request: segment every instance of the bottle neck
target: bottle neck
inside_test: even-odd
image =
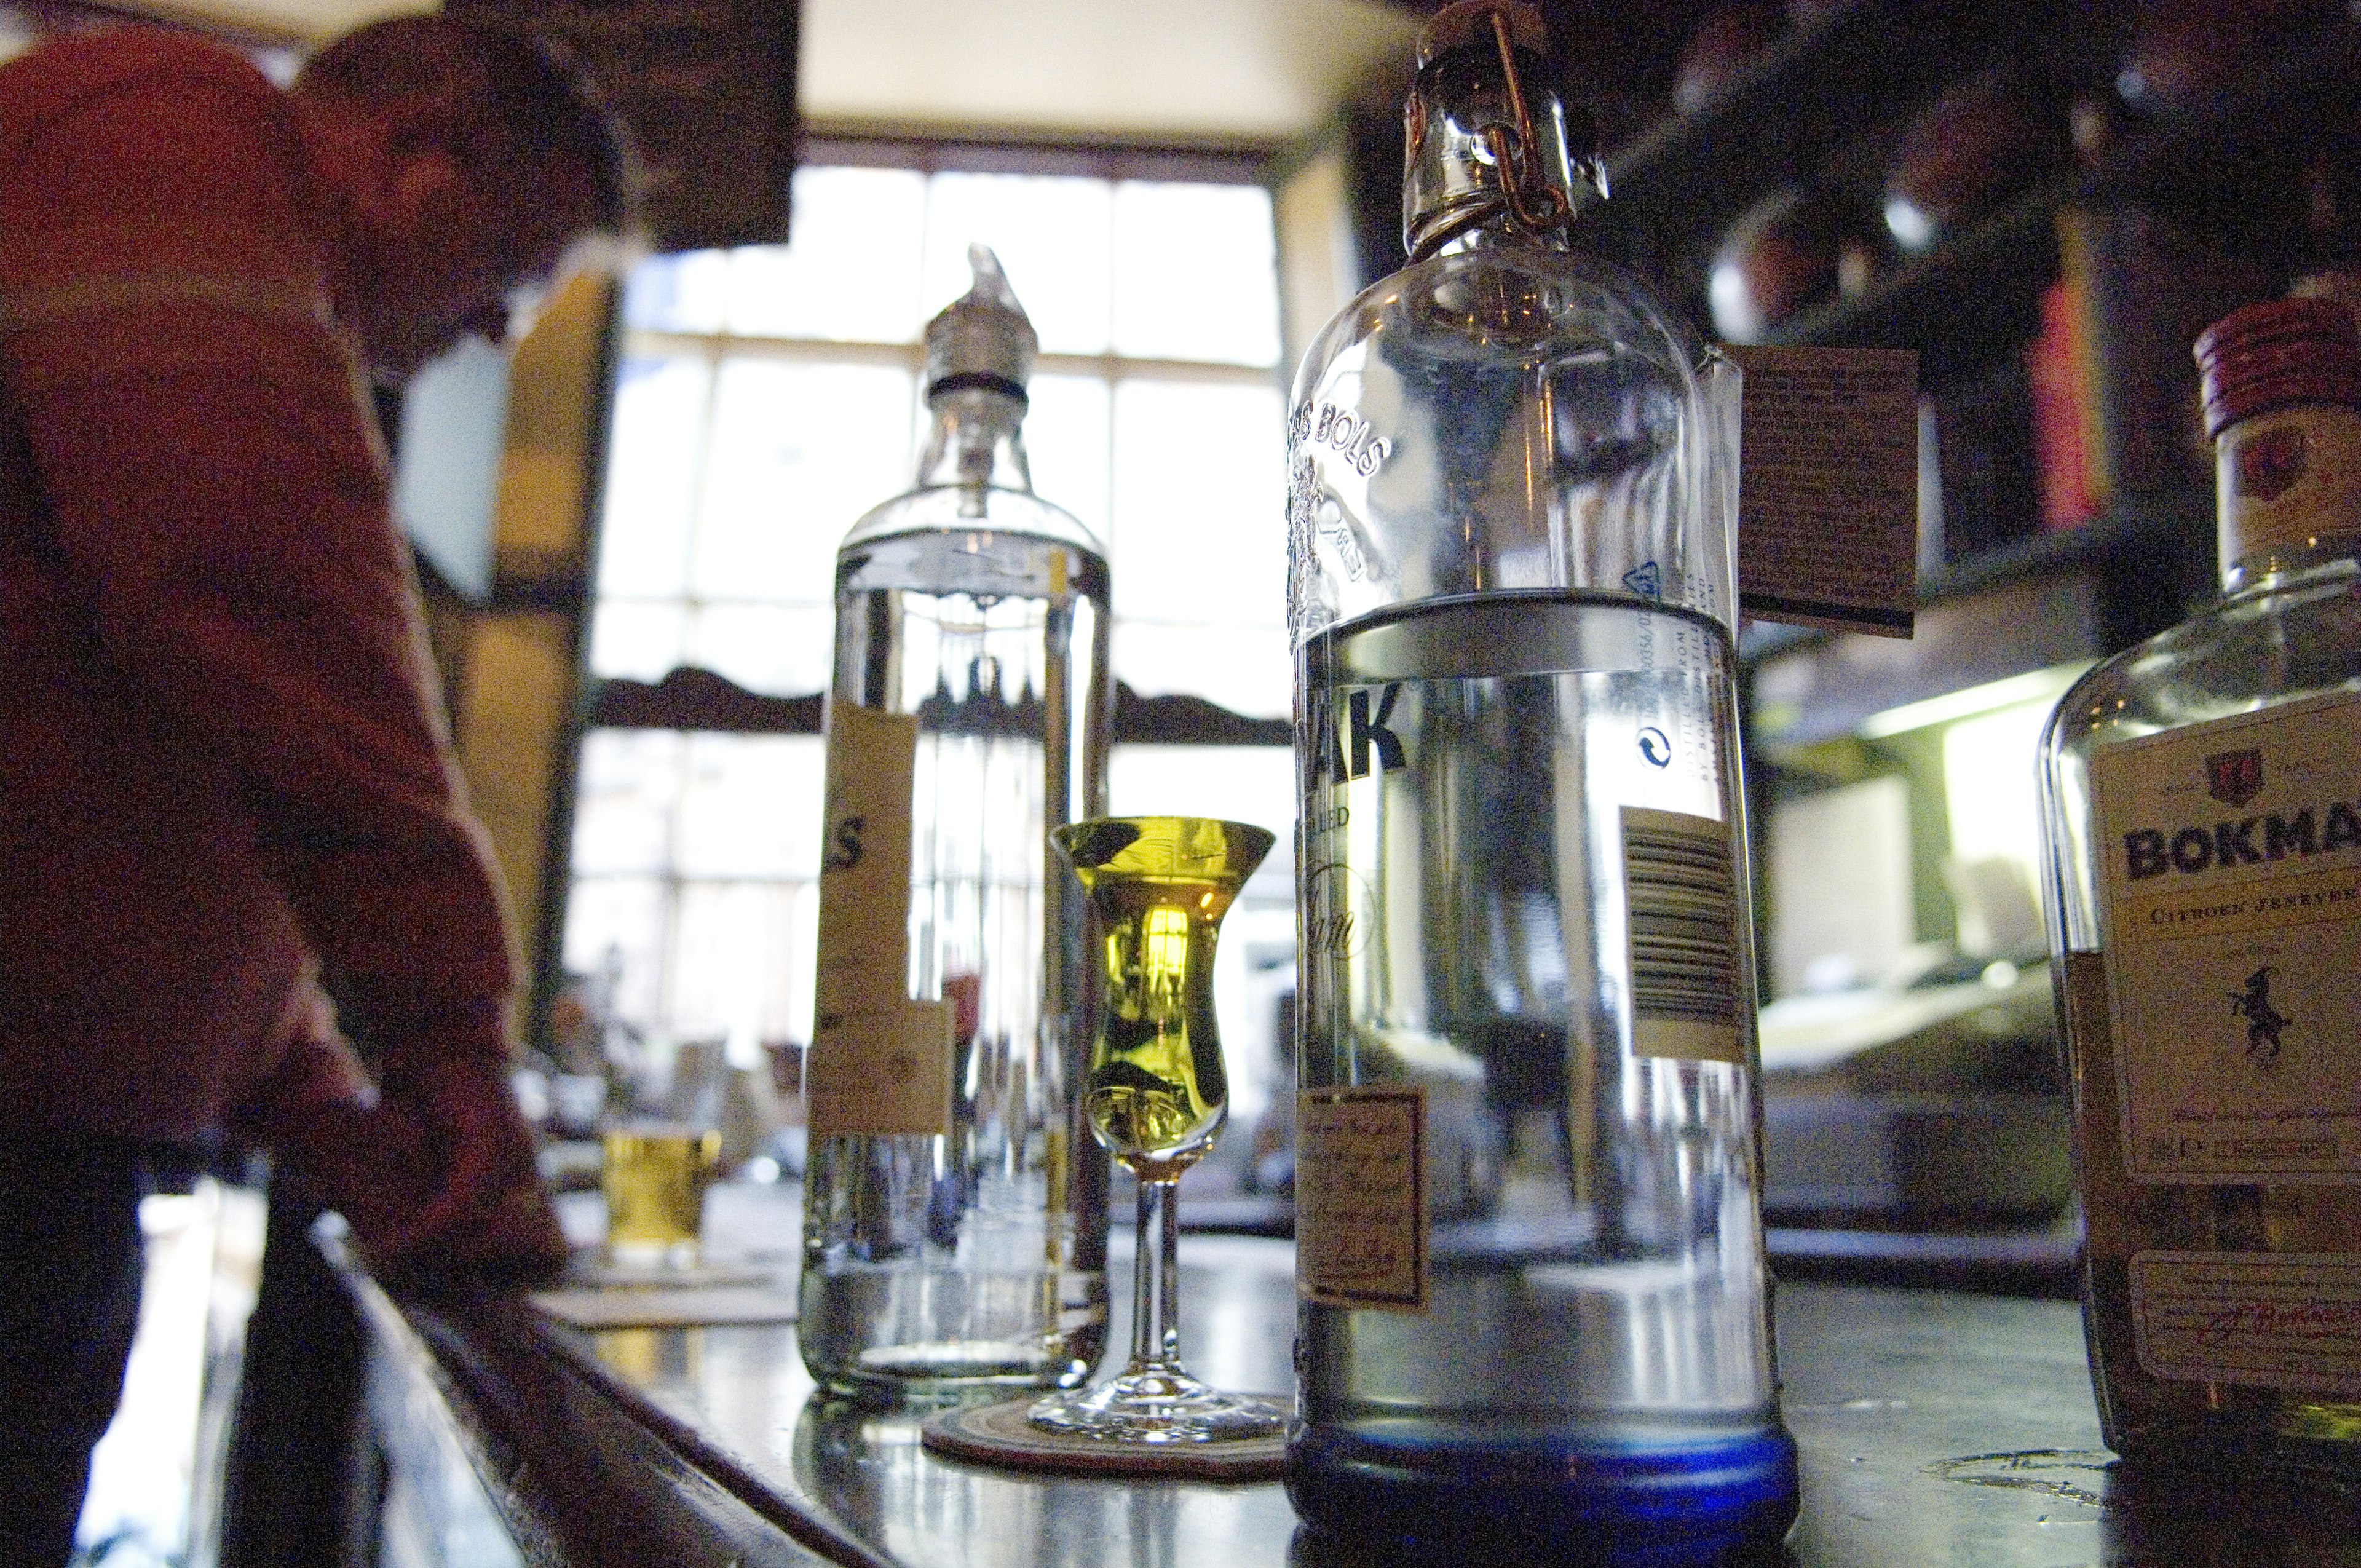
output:
[[[1527,50],[1510,49],[1506,65],[1499,46],[1488,38],[1435,58],[1421,70],[1406,104],[1406,154],[1403,192],[1405,245],[1413,261],[1509,237],[1563,248],[1579,190],[1587,199],[1604,195],[1603,174],[1595,158],[1585,156],[1579,188],[1570,159],[1565,111],[1556,95],[1537,87],[1544,80],[1540,60]]]
[[[2354,554],[2361,541],[2361,409],[2334,404],[2311,404],[2280,409],[2238,421],[2221,431],[2216,441],[2218,558],[2224,593],[2236,593],[2264,581]]]
[[[1025,400],[1004,391],[974,387],[936,389],[928,398],[934,422],[918,468],[918,488],[962,487],[975,492],[974,515],[983,515],[983,491],[994,488],[1031,494],[1033,488],[1020,428],[1027,407]]]

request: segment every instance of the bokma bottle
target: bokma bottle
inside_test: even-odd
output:
[[[2350,311],[2330,301],[2290,300],[2248,306],[2210,327],[2197,344],[2207,426],[2216,442],[2222,597],[2172,630],[2098,664],[2059,700],[2041,748],[2053,970],[2071,1066],[2077,1175],[2086,1223],[2082,1289],[2092,1370],[2106,1442],[2126,1456],[2268,1458],[2361,1480],[2361,351]]]

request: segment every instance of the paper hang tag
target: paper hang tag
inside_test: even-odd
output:
[[[835,1014],[818,1022],[806,1071],[807,1121],[810,1137],[817,1139],[840,1135],[947,1136],[952,1130],[954,1006],[950,1003],[902,1001],[881,1012]]]
[[[906,997],[914,773],[918,724],[916,716],[883,712],[847,703],[832,703],[829,713],[825,770],[825,810],[816,974],[816,1011],[823,1021],[831,1014],[884,1011]]]
[[[807,1121],[814,1138],[839,1135],[946,1135],[950,1132],[956,1001],[917,1001],[907,997],[914,780],[917,718],[834,702],[827,719],[826,792],[813,1040],[806,1063]]]
[[[1341,1307],[1423,1313],[1428,1299],[1427,1213],[1425,1197],[1425,1091],[1416,1084],[1381,1083],[1301,1091],[1296,1104],[1299,1153],[1297,1170],[1298,1291],[1304,1299]]]
[[[1737,547],[1740,608],[1746,616],[1892,637],[1911,637],[1916,595],[1917,487],[1916,354],[1907,350],[1735,345],[1726,350],[1742,369],[1740,513]]]

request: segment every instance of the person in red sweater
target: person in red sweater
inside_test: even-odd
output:
[[[0,1537],[11,1563],[64,1563],[94,1444],[117,1401],[139,1288],[138,1195],[159,1154],[230,1130],[269,1146],[348,1218],[368,1260],[386,1272],[456,1268],[513,1280],[552,1273],[565,1250],[507,1083],[514,945],[496,872],[456,769],[365,381],[396,382],[470,328],[501,336],[513,292],[546,280],[578,236],[625,224],[628,192],[614,131],[565,71],[524,40],[435,18],[368,27],[319,52],[282,93],[237,54],[184,36],[137,29],[59,38],[0,67]],[[373,1080],[346,1039],[375,1048]]]

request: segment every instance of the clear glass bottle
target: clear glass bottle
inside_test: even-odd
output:
[[[1290,519],[1300,788],[1299,1401],[1288,1486],[1313,1529],[1468,1552],[1544,1550],[1612,1563],[1695,1561],[1783,1536],[1796,1510],[1795,1452],[1778,1413],[1762,1220],[1749,875],[1737,751],[1732,628],[1738,374],[1631,277],[1572,243],[1576,207],[1604,194],[1595,162],[1576,186],[1559,104],[1544,94],[1538,16],[1508,0],[1462,0],[1429,20],[1408,107],[1404,268],[1361,293],[1311,347],[1291,396]]]
[[[1107,572],[1102,545],[1078,520],[1033,495],[1020,430],[1037,338],[989,249],[972,247],[975,286],[928,326],[927,397],[935,419],[915,488],[861,518],[839,551],[816,1022],[806,1077],[810,1132],[798,1339],[806,1364],[823,1387],[887,1398],[984,1386],[1068,1387],[1086,1379],[1104,1347],[1107,1160],[1081,1118],[1087,1029],[1082,894],[1049,845],[1049,829],[1104,812],[1111,707]]]
[[[2077,1178],[2087,1224],[2082,1297],[2093,1381],[2107,1443],[2128,1457],[2272,1458],[2361,1480],[2361,354],[2350,311],[2330,301],[2288,300],[2247,307],[2211,327],[2195,347],[2216,455],[2222,597],[2170,630],[2100,663],[2064,696],[2041,749],[2053,969],[2072,1074]]]

